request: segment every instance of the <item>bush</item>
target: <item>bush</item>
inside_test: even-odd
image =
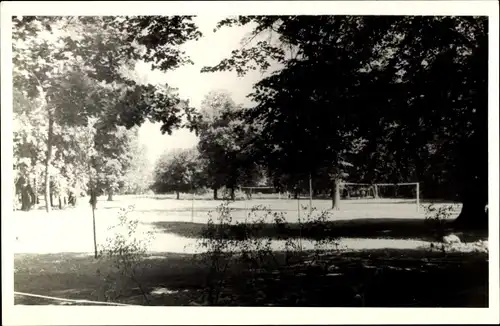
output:
[[[106,238],[105,244],[101,246],[100,257],[112,261],[114,271],[105,277],[105,296],[107,300],[115,300],[128,291],[128,285],[130,281],[138,287],[144,297],[145,303],[149,304],[149,299],[147,293],[142,285],[141,278],[147,266],[144,259],[150,244],[153,239],[153,234],[151,231],[141,234],[138,231],[138,221],[127,217],[133,211],[134,207],[129,205],[128,209],[121,209],[119,213],[119,222],[116,226],[111,226],[108,230],[113,232],[113,235]]]
[[[226,273],[232,259],[232,250],[234,250],[234,240],[230,240],[227,234],[229,230],[227,226],[231,224],[232,220],[228,203],[225,202],[216,208],[217,216],[217,223],[215,223],[212,217],[212,212],[209,212],[209,218],[207,223],[207,227],[202,238],[199,242],[198,246],[206,251],[201,254],[201,262],[209,265],[209,270],[206,281],[207,283],[205,296],[203,302],[212,305],[218,302],[224,283]]]
[[[253,206],[244,221],[233,221],[228,202],[224,202],[216,208],[216,218],[209,211],[209,220],[202,236],[198,243],[198,247],[203,250],[199,262],[207,266],[209,271],[206,278],[206,291],[201,299],[204,305],[217,305],[231,301],[231,295],[227,289],[229,285],[227,283],[231,276],[231,268],[235,268],[240,273],[245,273],[245,286],[252,292],[256,293],[254,299],[258,302],[263,302],[273,294],[263,283],[265,276],[280,274],[289,271],[298,262],[305,263],[306,267],[320,266],[321,273],[328,273],[328,267],[322,256],[333,247],[336,251],[341,249],[336,238],[329,237],[317,242],[309,259],[304,262],[306,253],[301,244],[302,239],[296,239],[285,236],[277,239],[284,241],[284,247],[278,251],[283,251],[284,259],[278,259],[275,253],[277,248],[273,248],[271,239],[262,237],[263,229],[272,225],[278,235],[291,234],[285,230],[289,227],[282,212],[273,212],[267,207],[261,205]],[[326,228],[326,222],[331,218],[330,213],[326,211],[316,214],[316,210],[312,210],[304,218],[299,221],[299,228],[303,230],[310,228]]]

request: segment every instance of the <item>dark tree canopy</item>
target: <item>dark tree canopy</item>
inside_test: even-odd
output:
[[[465,204],[459,220],[485,221],[484,206],[487,202],[487,80],[488,44],[487,17],[368,16],[241,16],[221,21],[217,27],[255,24],[251,37],[268,36],[268,40],[258,40],[246,48],[234,50],[230,57],[211,67],[205,67],[202,71],[236,71],[240,76],[251,70],[267,70],[274,61],[283,67],[258,82],[250,96],[257,104],[243,113],[247,123],[257,125],[261,132],[253,141],[261,156],[278,175],[291,174],[303,179],[305,174],[322,174],[327,178],[372,182],[400,182],[421,181],[425,197],[460,199]]]

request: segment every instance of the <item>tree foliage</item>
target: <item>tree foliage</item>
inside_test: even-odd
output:
[[[204,72],[235,71],[240,75],[255,69],[264,71],[276,62],[282,67],[256,84],[250,97],[258,104],[243,113],[245,121],[259,126],[261,132],[254,142],[261,156],[278,176],[288,175],[303,179],[307,173],[318,174],[334,179],[345,178],[357,181],[422,182],[424,192],[435,197],[459,197],[464,203],[463,213],[473,217],[481,214],[487,201],[487,19],[483,17],[367,16],[242,16],[222,20],[216,28],[253,24],[252,40],[267,34],[267,40],[258,40],[248,47],[234,50],[229,57],[212,67],[202,68]],[[470,206],[474,213],[467,213]]]
[[[205,173],[204,162],[195,148],[191,149],[185,149],[169,150],[162,154],[156,163],[154,174],[154,181],[153,188],[155,192],[162,193],[175,192],[178,200],[180,192],[191,192],[203,188],[206,184],[206,177]]]
[[[206,172],[209,186],[214,190],[214,198],[217,197],[216,190],[224,186],[231,191],[231,197],[234,198],[234,190],[239,185],[249,185],[258,177],[261,170],[258,162],[254,160],[254,148],[252,142],[255,131],[253,125],[247,125],[238,115],[243,109],[236,105],[227,92],[221,91],[214,91],[206,95],[201,108],[201,123],[199,123],[199,138],[198,149],[201,155],[206,161]]]
[[[153,164],[149,160],[147,154],[147,149],[146,145],[139,142],[139,137],[135,137],[130,140],[129,147],[129,154],[131,159],[128,167],[125,173],[124,182],[122,192],[126,194],[145,194],[151,187],[153,183]]]
[[[168,133],[182,125],[184,120],[190,122],[194,109],[168,86],[140,85],[124,73],[133,67],[139,59],[152,64],[152,68],[166,71],[191,62],[179,46],[185,42],[198,39],[201,35],[189,16],[162,17],[156,16],[113,17],[101,16],[76,17],[42,16],[13,18],[13,82],[18,101],[14,103],[15,112],[26,110],[37,114],[36,123],[46,128],[46,136],[36,139],[45,139],[44,150],[37,145],[38,152],[43,152],[46,208],[50,211],[49,198],[52,194],[51,185],[68,184],[68,176],[74,174],[78,169],[63,171],[73,154],[69,149],[68,132],[89,127],[89,119],[98,118],[97,125],[104,124],[112,130],[118,127],[132,128],[148,120],[162,123],[161,132]],[[87,162],[83,165],[94,165],[91,169],[101,169],[95,174],[105,174],[109,185],[116,189],[119,177],[114,173],[123,168],[116,157],[104,162]],[[15,139],[21,149],[30,140],[20,136]],[[102,133],[97,133],[97,147]],[[55,172],[58,180],[53,180]]]

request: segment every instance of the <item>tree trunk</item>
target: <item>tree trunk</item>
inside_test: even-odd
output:
[[[488,203],[487,184],[475,184],[469,184],[468,187],[470,190],[466,191],[463,201],[462,209],[459,215],[454,222],[457,227],[469,229],[488,229],[488,213],[486,210],[486,206]]]
[[[455,221],[454,221],[456,226],[461,227],[468,229],[488,229],[488,214],[486,210],[486,204],[482,201],[469,200],[464,202],[462,208],[461,212]]]
[[[213,198],[214,200],[218,200],[218,192],[217,188],[213,188]]]
[[[62,210],[62,199],[60,195],[59,194],[58,199],[59,209]]]
[[[39,204],[38,194],[38,190],[37,179],[35,178],[33,178],[33,195],[32,206],[35,205]]]
[[[379,198],[378,189],[377,185],[373,185],[373,188],[374,198],[377,199]]]
[[[340,208],[340,181],[337,179],[335,179],[333,184],[332,195],[332,209],[335,210],[339,210]]]
[[[68,204],[74,206],[75,206],[76,200],[76,198],[73,192],[69,192],[68,197]]]
[[[53,196],[53,193],[51,193],[50,196],[50,203],[51,209],[54,205]]]
[[[176,199],[179,200],[180,198],[180,192],[178,191],[176,191]]]
[[[47,145],[47,149],[45,165],[45,200],[46,212],[50,214],[51,208],[51,202],[52,198],[51,198],[50,175],[50,167],[52,155],[52,148],[53,126],[53,120],[50,111],[48,113],[48,124]]]
[[[482,115],[480,124],[484,125],[473,136],[466,145],[461,148],[463,152],[460,158],[463,166],[461,171],[464,185],[461,194],[463,206],[460,214],[454,222],[456,226],[468,229],[488,229],[488,213],[485,208],[488,203],[488,185],[489,181],[488,168],[488,149],[487,106],[485,102],[485,106],[480,109]]]
[[[27,185],[27,190],[29,195],[30,203],[30,209],[36,204],[36,200],[34,191],[30,184]]]
[[[74,190],[75,191],[71,193],[71,197],[72,196],[70,201],[72,206],[75,207],[78,203],[78,199],[80,196],[80,186],[78,182],[76,182]]]
[[[31,208],[32,203],[32,199],[30,195],[29,186],[23,186],[21,192],[21,210],[25,211],[29,211]]]
[[[108,191],[108,196],[107,201],[113,201],[113,191],[114,190],[110,189]]]
[[[230,190],[230,196],[232,201],[235,201],[235,191],[234,187],[231,187]]]

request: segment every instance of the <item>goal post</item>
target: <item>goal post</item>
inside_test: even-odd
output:
[[[420,186],[419,182],[393,183],[357,183],[346,182],[341,183],[341,187],[345,192],[344,200],[353,198],[360,199],[370,199],[374,204],[378,199],[380,203],[387,202],[415,202],[417,213],[420,209]],[[358,187],[358,190],[351,191],[354,187]],[[404,191],[398,191],[402,186]],[[388,191],[388,189],[392,188],[392,191]],[[409,186],[411,190],[407,191]],[[355,194],[352,196],[351,192]]]

